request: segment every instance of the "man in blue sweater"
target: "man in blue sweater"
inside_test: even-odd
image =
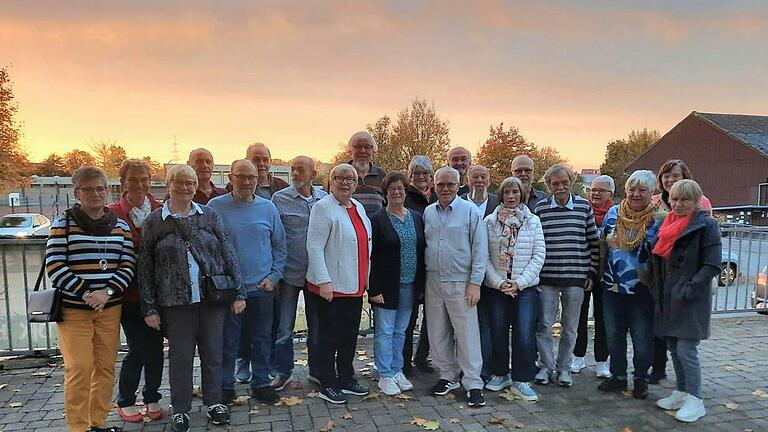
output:
[[[272,347],[272,331],[275,296],[274,290],[283,275],[287,257],[285,231],[277,210],[272,202],[255,194],[258,181],[257,170],[251,161],[243,159],[232,163],[229,179],[233,187],[232,192],[213,199],[208,203],[221,217],[231,237],[241,268],[247,295],[246,303],[251,312],[244,320],[240,315],[229,315],[225,324],[224,337],[222,396],[225,401],[234,400],[234,368],[240,342],[241,327],[246,324],[250,331],[252,381],[250,385],[252,397],[265,404],[273,404],[279,401],[279,396],[270,384],[270,359]]]

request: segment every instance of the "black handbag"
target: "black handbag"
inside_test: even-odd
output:
[[[45,264],[43,263],[36,281],[33,292],[30,293],[27,305],[27,316],[29,322],[37,323],[58,322],[62,321],[62,296],[60,290],[56,288],[46,289],[41,289],[42,282],[45,272]]]
[[[197,251],[191,243],[187,234],[184,229],[175,218],[171,218],[179,234],[184,241],[185,248],[188,250],[197,263],[201,273],[199,282],[202,300],[207,303],[219,306],[229,306],[236,300],[237,292],[237,286],[233,277],[225,274],[221,275],[210,275],[205,262],[199,255]]]

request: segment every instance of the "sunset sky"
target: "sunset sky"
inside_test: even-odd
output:
[[[220,164],[243,156],[247,143],[266,142],[275,157],[287,159],[301,152],[327,161],[352,134],[385,113],[393,116],[417,97],[427,99],[450,124],[452,145],[464,145],[476,151],[487,136],[490,124],[516,125],[524,136],[538,145],[554,146],[577,168],[597,167],[603,159],[607,141],[626,136],[630,129],[648,127],[664,133],[693,110],[768,115],[768,5],[762,1],[591,2],[415,1],[228,1],[224,2],[136,0],[128,2],[3,0],[0,4],[0,66],[9,67],[23,127],[23,142],[34,161],[51,153],[87,147],[89,140],[114,140],[133,156],[149,155],[162,162],[169,161],[174,134],[184,159],[189,149],[202,146],[211,149]]]

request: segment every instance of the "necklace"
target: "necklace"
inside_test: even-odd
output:
[[[99,267],[102,271],[106,271],[108,268],[108,262],[106,258],[107,250],[107,245],[108,241],[106,239],[104,244],[103,253],[102,250],[101,245],[94,235],[92,237],[97,246],[98,251],[102,257],[99,261]]]

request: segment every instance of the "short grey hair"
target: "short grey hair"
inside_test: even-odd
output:
[[[446,173],[451,175],[455,180],[458,184],[460,181],[460,175],[459,171],[451,167],[446,166],[438,169],[434,174],[434,181],[436,182],[438,177],[443,174]]]
[[[191,166],[182,164],[178,164],[173,166],[167,170],[166,177],[166,185],[168,186],[178,175],[183,174],[188,176],[194,178],[196,183],[198,182],[198,178],[196,172]]]
[[[518,187],[521,193],[520,203],[527,203],[529,198],[530,192],[523,184],[521,180],[517,177],[511,176],[503,180],[498,190],[498,197],[500,202],[503,202],[503,197],[505,189],[512,187]]]
[[[609,185],[607,189],[612,193],[615,193],[615,182],[613,178],[607,175],[601,175],[599,176],[594,178],[591,183],[590,186],[593,184],[597,183],[601,183]]]
[[[372,135],[367,131],[358,131],[351,136],[348,142],[348,148],[351,150],[354,144],[359,140],[363,139],[369,142],[372,147],[374,152],[378,151],[378,147],[376,142]]]
[[[625,184],[625,191],[632,187],[639,186],[647,188],[651,192],[655,191],[657,184],[656,176],[652,171],[648,170],[636,170],[630,175]]]
[[[260,142],[256,142],[256,143],[251,144],[247,147],[246,154],[246,158],[249,158],[252,150],[256,148],[262,148],[266,149],[267,152],[270,159],[271,159],[271,152],[268,147],[264,144]]]
[[[332,181],[334,177],[335,177],[343,173],[349,173],[354,174],[355,178],[359,177],[357,171],[352,165],[345,163],[341,163],[343,164],[339,164],[332,168],[329,174],[329,179]]]
[[[415,155],[411,160],[409,164],[408,171],[408,176],[411,177],[414,170],[417,169],[421,169],[429,172],[429,175],[432,176],[434,172],[432,161],[426,156],[420,155]]]
[[[99,180],[106,186],[108,185],[108,181],[106,173],[102,170],[98,168],[90,166],[84,166],[79,168],[73,173],[71,177],[71,181],[75,189],[79,188],[81,183],[85,181],[95,180]]]
[[[548,168],[544,174],[544,178],[545,184],[549,185],[551,177],[561,172],[566,172],[568,176],[570,181],[573,182],[574,177],[571,169],[566,166],[562,164],[555,164]]]

